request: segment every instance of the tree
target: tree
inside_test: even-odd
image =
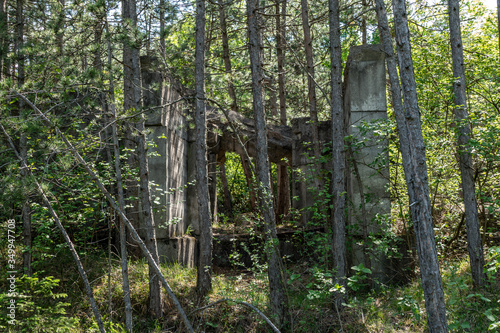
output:
[[[304,36],[304,47],[306,58],[306,72],[308,84],[308,96],[311,126],[312,132],[313,148],[316,161],[320,158],[321,154],[318,130],[318,118],[315,79],[313,48],[309,20],[309,10],[307,0],[301,0],[301,13]],[[316,182],[316,186],[319,187],[319,180],[315,178]]]
[[[268,272],[271,308],[277,319],[277,326],[283,328],[289,324],[288,301],[286,292],[281,259],[278,246],[278,240],[276,232],[269,168],[266,122],[265,118],[263,80],[262,57],[262,46],[261,37],[259,29],[260,25],[260,17],[258,0],[247,0],[248,43],[251,67],[253,102],[253,106],[256,135],[257,158],[256,173],[260,206],[264,218],[265,228],[266,253],[268,262]]]
[[[411,48],[406,9],[405,0],[393,0],[393,8],[395,20],[395,28],[400,75],[402,84],[406,125],[398,129],[403,131],[399,135],[407,135],[409,144],[405,173],[410,201],[411,216],[413,220],[423,288],[430,332],[447,332],[447,326],[444,296],[434,235],[429,192],[425,150],[420,121],[420,115],[411,52]],[[377,8],[381,7],[378,1]],[[391,85],[396,83],[391,81]]]
[[[486,281],[486,275],[483,270],[485,263],[481,238],[476,196],[473,165],[471,153],[471,147],[469,143],[471,130],[468,121],[468,119],[464,59],[463,54],[463,45],[461,36],[459,2],[458,0],[448,0],[449,23],[454,82],[455,117],[457,126],[459,161],[461,174],[463,198],[464,202],[468,249],[470,260],[471,272],[475,286],[482,288]]]
[[[196,181],[198,200],[198,208],[200,224],[199,248],[200,250],[197,275],[197,289],[200,296],[206,296],[211,288],[212,252],[212,227],[209,201],[207,161],[206,132],[205,75],[205,0],[196,0],[196,35],[195,68],[196,104],[195,116],[196,136]]]
[[[106,18],[106,28],[108,52],[109,89],[110,108],[112,116],[112,123],[113,152],[114,158],[116,183],[117,191],[117,199],[120,210],[125,211],[125,199],[123,187],[122,173],[120,159],[120,153],[118,135],[118,131],[116,109],[114,79],[112,67],[112,53],[111,36],[109,30],[109,25]],[[122,289],[124,297],[125,309],[125,321],[127,330],[131,333],[133,330],[133,322],[128,269],[128,260],[125,221],[120,217],[119,233],[120,237],[120,247],[122,278]]]
[[[331,106],[332,128],[332,188],[333,208],[332,217],[333,247],[334,283],[341,287],[334,293],[334,306],[339,310],[347,298],[347,283],[346,279],[347,269],[346,265],[345,228],[345,193],[346,189],[345,180],[345,161],[344,138],[345,134],[344,125],[344,118],[342,88],[342,54],[340,34],[339,0],[329,0],[330,49],[331,71]]]
[[[122,5],[122,14],[126,29],[130,29],[132,33],[131,40],[125,41],[123,51],[124,73],[124,110],[140,110],[142,101],[141,80],[137,23],[136,0],[123,0]],[[137,134],[135,138],[137,145],[137,156],[139,168],[139,195],[141,203],[142,218],[146,229],[146,244],[154,259],[158,265],[159,261],[156,239],[156,234],[151,201],[151,197],[149,181],[149,172],[147,154],[147,149],[144,114],[141,112],[139,116],[139,120],[136,126]],[[149,269],[149,310],[156,318],[160,318],[163,312],[162,295],[162,291],[159,278],[154,268],[150,264]]]
[[[6,71],[6,66],[5,62],[7,57],[8,51],[8,38],[7,40],[8,33],[7,10],[7,0],[1,0],[0,3],[0,81],[3,77],[3,76]]]
[[[279,98],[280,120],[280,125],[287,125],[287,114],[285,78],[285,55],[286,47],[285,43],[286,29],[286,25],[287,1],[276,1],[276,51],[278,75],[278,92]],[[288,214],[291,205],[290,198],[290,184],[289,180],[288,167],[285,165],[277,164],[277,187],[276,210],[277,222],[279,222],[282,218]]]

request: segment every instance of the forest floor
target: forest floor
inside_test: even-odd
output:
[[[305,261],[287,265],[288,275],[288,286],[293,332],[411,332],[426,332],[426,316],[422,289],[417,278],[404,285],[390,286],[380,284],[372,289],[369,275],[359,270],[350,282],[349,301],[341,313],[331,308],[331,275]],[[16,332],[97,332],[97,326],[93,320],[89,304],[84,293],[84,287],[69,254],[62,249],[59,254],[47,261],[43,271],[30,278],[23,277],[17,282],[20,293],[18,300],[18,325],[15,329],[7,324],[5,309],[1,309],[0,330]],[[488,264],[491,280],[490,285],[483,291],[473,290],[466,257],[456,258],[450,261],[442,260],[441,266],[447,305],[448,322],[451,332],[484,332],[500,330],[500,249],[489,250]],[[197,332],[269,332],[269,328],[262,318],[248,308],[230,301],[219,303],[212,307],[193,313],[201,305],[195,293],[196,269],[173,265],[162,265],[162,270],[192,322]],[[226,298],[251,303],[272,318],[267,307],[268,299],[268,290],[265,265],[256,263],[252,268],[228,268],[214,267],[212,293],[204,300],[205,304]],[[108,258],[101,253],[88,254],[84,263],[109,332],[123,332],[124,308],[121,286],[121,270],[118,256],[112,256],[110,272],[108,269]],[[135,332],[179,332],[180,319],[171,300],[164,296],[165,316],[158,320],[151,319],[147,313],[148,295],[148,267],[143,260],[130,260],[131,295],[134,314]],[[2,303],[6,300],[6,294],[0,293]]]

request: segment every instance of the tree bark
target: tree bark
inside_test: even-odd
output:
[[[465,218],[467,233],[467,239],[471,270],[473,281],[475,286],[480,288],[484,287],[486,280],[486,275],[483,271],[485,263],[481,238],[474,177],[473,163],[471,153],[471,148],[469,143],[471,131],[468,120],[465,73],[463,51],[463,45],[461,36],[459,4],[459,0],[448,0],[449,23],[450,29],[450,40],[452,55],[454,87],[455,116],[458,138],[458,148],[465,213]]]
[[[6,64],[5,63],[8,51],[8,39],[7,41],[8,31],[7,8],[6,9],[7,0],[0,0],[0,81],[5,73]]]
[[[343,98],[342,87],[342,54],[340,38],[339,0],[329,0],[329,9],[331,68],[331,99],[332,127],[332,196],[333,200],[332,221],[333,246],[334,282],[344,289],[336,291],[334,295],[334,306],[338,309],[342,308],[342,304],[347,300],[347,283],[346,279],[347,269],[346,265],[345,228],[346,221],[345,217],[346,185],[345,175],[346,171],[346,166],[344,144],[345,131],[344,124]]]
[[[64,44],[64,40],[65,18],[65,0],[58,0],[57,15],[55,27],[55,32],[58,56],[62,56],[63,54]]]
[[[284,67],[285,63],[285,44],[284,39],[286,35],[286,1],[276,1],[276,29],[277,51],[278,81],[279,108],[280,110],[280,125],[287,125],[286,99],[285,84],[285,71]],[[277,205],[276,210],[277,220],[278,224],[282,219],[288,215],[291,206],[290,195],[290,184],[288,170],[288,166],[277,164]]]
[[[232,111],[238,112],[238,106],[236,94],[234,86],[231,79],[232,69],[231,61],[230,57],[229,40],[227,32],[227,27],[225,9],[225,4],[220,0],[218,5],[219,11],[219,17],[221,33],[222,41],[222,45],[223,51],[222,55],[224,63],[225,72],[228,78],[227,80],[228,88],[228,93],[231,99],[231,107],[230,105]]]
[[[321,155],[321,151],[319,139],[318,128],[317,97],[316,97],[315,74],[313,48],[309,20],[309,9],[307,0],[301,0],[301,13],[304,38],[304,46],[306,58],[306,67],[308,87],[308,97],[310,116],[310,121],[312,133],[313,147],[315,158],[315,162],[317,162]],[[319,188],[320,181],[315,176],[316,187]]]
[[[250,166],[251,161],[249,161],[247,157],[243,155],[240,155],[242,166],[245,176],[249,193],[250,203],[250,207],[253,212],[256,208],[256,199],[255,190],[253,182],[253,177],[252,172]]]
[[[393,0],[393,9],[395,20],[395,28],[399,67],[403,91],[405,117],[407,124],[407,133],[410,146],[409,150],[411,158],[409,162],[409,170],[405,172],[410,200],[410,209],[414,226],[426,307],[428,318],[429,332],[447,332],[447,326],[445,304],[434,234],[430,201],[424,143],[421,129],[420,114],[416,90],[416,85],[411,54],[410,36],[408,26],[405,0]]]
[[[17,76],[17,84],[19,89],[22,89],[25,82],[25,69],[24,46],[24,0],[17,0],[16,5],[16,35],[15,50],[17,58],[17,67],[18,71]],[[24,195],[24,199],[22,209],[23,231],[23,244],[24,248],[23,255],[23,270],[26,275],[31,276],[32,274],[32,269],[31,264],[32,260],[31,247],[32,243],[31,222],[31,209],[29,199],[29,194],[27,191]],[[27,133],[23,131],[20,135],[19,148],[22,160],[27,161],[28,144]],[[25,104],[23,100],[19,100],[19,116],[23,118],[23,111]],[[28,172],[25,168],[21,168],[20,174],[22,178],[27,180]]]
[[[142,112],[139,117],[139,121],[136,126],[138,133],[136,137],[137,147],[137,156],[139,167],[139,196],[141,203],[141,208],[142,218],[146,231],[146,244],[154,259],[157,265],[159,262],[156,239],[156,234],[151,201],[151,196],[149,184],[149,170],[147,156],[147,148],[144,115]],[[124,91],[125,95],[130,94],[130,107],[138,111],[141,107],[142,101],[141,80],[139,50],[137,31],[137,25],[136,0],[124,0],[122,4],[123,18],[128,21],[129,27],[132,31],[133,40],[128,44],[124,42],[124,63],[125,67],[130,67],[129,76],[124,78],[131,81],[124,86],[129,89]],[[159,278],[153,266],[149,265],[149,311],[155,318],[159,318],[163,315],[162,292]]]
[[[271,310],[276,315],[277,321],[277,326],[281,328],[286,328],[290,321],[288,310],[288,302],[279,250],[274,218],[273,199],[271,193],[271,184],[269,172],[269,163],[267,153],[267,140],[264,101],[262,58],[262,48],[260,30],[260,18],[258,0],[247,0],[247,10],[249,47],[252,81],[253,105],[256,134],[257,150],[257,163],[256,174],[258,186],[259,200],[262,213],[264,215],[266,246],[266,252],[268,263],[268,275],[269,281]]]
[[[28,276],[32,276],[32,254],[31,249],[32,245],[31,218],[31,209],[29,197],[29,193],[26,193],[24,199],[22,211],[23,229],[23,269],[24,273]],[[19,146],[21,158],[25,161],[27,161],[28,142],[26,133],[21,133]],[[21,168],[21,177],[26,181],[28,177],[28,172],[25,168]],[[26,186],[25,192],[28,188]]]
[[[225,166],[226,158],[226,153],[227,152],[223,151],[219,153],[217,158],[220,170],[220,174],[224,195],[224,213],[231,221],[233,218],[233,212],[231,194],[229,190],[229,187],[226,172]]]
[[[205,27],[206,23],[205,12],[205,0],[196,0],[196,38],[195,61],[195,78],[196,100],[195,122],[196,130],[196,181],[198,200],[198,208],[200,224],[199,249],[199,255],[197,275],[197,290],[199,295],[203,296],[207,295],[211,288],[212,254],[212,227],[209,200],[210,201],[208,183],[206,136],[207,138],[206,125],[205,77]]]
[[[112,53],[108,22],[106,18],[106,27],[108,54],[109,87],[110,108],[112,115],[112,132],[116,182],[118,199],[118,204],[121,210],[125,212],[125,203],[122,176],[121,170],[120,155],[117,124],[116,107],[114,89],[114,80],[112,66]],[[122,270],[122,290],[124,295],[125,313],[125,320],[127,331],[132,333],[133,329],[133,321],[128,269],[128,259],[126,237],[125,223],[121,217],[120,218],[119,232],[120,238],[121,270]]]

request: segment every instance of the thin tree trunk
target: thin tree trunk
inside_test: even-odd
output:
[[[156,263],[159,264],[159,260],[156,239],[156,233],[151,202],[151,196],[149,184],[149,170],[147,156],[147,149],[144,114],[142,112],[139,117],[139,121],[136,125],[138,133],[136,137],[137,147],[137,155],[139,167],[139,196],[141,203],[141,208],[142,218],[146,231],[146,243]],[[130,41],[131,45],[124,44],[124,61],[125,67],[130,66],[130,76],[125,78],[132,81],[126,86],[130,89],[124,92],[131,94],[130,107],[139,110],[142,103],[141,78],[140,67],[139,50],[137,28],[137,23],[136,0],[124,0],[122,5],[123,15],[124,19],[129,21],[129,27],[132,31],[133,40]],[[159,318],[163,315],[162,292],[159,278],[153,266],[149,265],[149,311],[155,318]]]
[[[221,32],[223,53],[222,54],[226,74],[228,78],[227,80],[228,88],[228,93],[231,99],[231,110],[237,112],[238,112],[238,106],[236,94],[235,90],[234,85],[231,78],[232,71],[232,67],[230,58],[229,41],[227,33],[227,26],[226,21],[225,6],[221,0],[218,5],[219,9],[219,16]]]
[[[24,199],[22,211],[23,229],[23,244],[24,248],[23,255],[23,269],[24,273],[28,276],[32,276],[32,254],[31,250],[32,244],[31,219],[31,210],[29,198],[29,193],[26,193]],[[20,155],[23,160],[27,161],[28,142],[26,133],[22,133],[20,137]],[[28,176],[28,171],[24,168],[21,168],[21,177],[26,180]]]
[[[253,212],[256,208],[256,199],[255,190],[253,182],[253,177],[252,172],[250,166],[250,162],[245,155],[240,155],[242,166],[245,176],[247,184],[248,190],[249,188],[250,206],[250,207]]]
[[[220,170],[221,182],[223,187],[224,195],[224,213],[231,221],[233,218],[233,212],[231,194],[229,190],[228,182],[226,172],[225,164],[226,160],[226,155],[225,157],[226,152],[221,152],[223,153],[218,153],[222,155],[223,156],[219,157],[218,156],[218,161]]]
[[[165,5],[165,0],[160,0],[159,5],[159,11],[160,19],[159,17],[160,25],[160,54],[162,58],[162,62],[166,60],[166,58],[165,31],[165,14],[166,10]]]
[[[410,209],[414,226],[426,307],[428,318],[429,332],[447,332],[447,326],[444,296],[434,235],[430,201],[424,143],[421,128],[420,117],[411,52],[410,38],[408,26],[405,0],[393,0],[393,8],[395,20],[395,27],[400,75],[403,89],[404,105],[407,128],[403,127],[403,131],[408,130],[404,134],[408,135],[410,159],[408,167],[405,171],[410,202]]]
[[[17,57],[17,70],[18,68],[17,78],[18,88],[22,90],[25,80],[25,69],[24,46],[24,0],[17,0],[16,7],[16,35],[15,50]],[[23,244],[24,248],[23,255],[23,270],[26,275],[31,276],[32,272],[31,264],[32,260],[31,247],[32,243],[31,224],[31,210],[29,200],[29,193],[25,193],[22,210],[23,230]],[[19,149],[22,158],[27,162],[28,143],[27,134],[23,131],[20,135]],[[23,111],[25,104],[23,100],[19,100],[19,116],[23,118]],[[21,168],[20,174],[24,178],[28,177],[28,172],[25,168]]]
[[[278,81],[279,109],[280,107],[280,125],[287,125],[286,99],[285,86],[285,71],[284,67],[285,59],[285,44],[284,39],[286,35],[286,1],[276,1],[276,29],[277,51]],[[290,197],[290,186],[288,168],[286,165],[277,165],[277,206],[276,211],[278,224],[285,217],[288,215],[291,206]]]
[[[114,154],[115,172],[118,200],[118,204],[121,210],[125,212],[125,203],[121,170],[117,123],[115,98],[114,89],[114,80],[112,68],[112,53],[110,36],[108,23],[106,18],[106,26],[108,53],[109,88],[110,94],[110,107],[112,115],[112,133]],[[120,240],[121,267],[122,271],[122,290],[124,295],[125,313],[125,320],[127,331],[132,333],[133,329],[133,322],[128,269],[128,260],[125,224],[122,218],[120,216],[120,224],[119,228]]]
[[[334,306],[340,310],[347,299],[347,285],[346,276],[347,272],[345,238],[346,227],[345,210],[345,200],[346,182],[345,178],[346,168],[345,161],[344,138],[345,136],[342,85],[342,54],[340,36],[339,0],[329,0],[330,47],[331,59],[331,101],[332,123],[332,194],[333,201],[332,220],[334,279],[334,283],[340,286],[344,289],[336,291],[334,295]]]
[[[272,312],[276,315],[278,328],[286,328],[290,323],[290,317],[288,311],[288,299],[285,287],[285,280],[283,274],[283,268],[279,251],[275,223],[269,171],[269,162],[267,154],[267,135],[264,104],[264,92],[262,82],[263,77],[262,62],[262,48],[260,30],[260,17],[258,4],[258,0],[247,0],[247,15],[248,21],[249,47],[252,81],[253,103],[254,115],[256,134],[257,158],[257,178],[259,198],[261,209],[264,216],[266,243],[266,253],[268,261],[268,273],[270,292],[270,300]]]
[[[362,45],[366,45],[367,43],[367,30],[366,17],[366,13],[365,13],[367,5],[366,0],[362,0],[362,7],[363,13],[361,19],[361,23],[362,41]]]
[[[462,189],[464,202],[468,249],[471,269],[474,285],[480,288],[484,287],[486,280],[486,275],[483,271],[485,263],[481,238],[475,187],[473,164],[471,153],[471,148],[469,143],[471,131],[468,121],[465,74],[463,51],[463,45],[461,36],[459,4],[459,0],[448,0],[449,20],[454,82],[455,119],[458,130],[458,143],[459,161],[461,173]]]
[[[11,147],[20,161],[23,169],[25,169],[28,175],[32,176],[37,189],[56,224],[63,236],[77,266],[80,275],[84,283],[87,295],[89,298],[90,304],[94,314],[96,321],[101,332],[106,332],[101,318],[100,313],[94,298],[92,289],[89,281],[81,261],[70,238],[58,217],[44,191],[42,187],[34,177],[30,169],[27,164],[27,162],[18,152],[11,138],[1,123],[0,126]]]
[[[45,121],[56,133],[62,140],[70,151],[74,154],[75,158],[79,161],[94,182],[104,195],[111,206],[120,216],[125,223],[129,231],[139,246],[148,261],[149,264],[160,278],[163,286],[174,303],[186,327],[189,332],[194,332],[193,328],[177,298],[173,292],[161,271],[159,266],[155,260],[152,254],[148,249],[144,241],[143,241],[130,221],[126,216],[124,212],[118,205],[107,190],[100,180],[99,175],[94,172],[63,133],[42,113],[38,107],[21,94],[18,94],[18,97],[23,99],[29,106],[39,114],[43,121]],[[0,123],[0,128],[5,132],[5,131]]]
[[[206,124],[205,81],[205,27],[206,23],[205,12],[205,0],[196,0],[196,38],[195,61],[195,78],[196,100],[195,122],[196,128],[196,181],[198,200],[198,208],[200,224],[199,249],[199,255],[197,275],[197,290],[199,295],[203,296],[207,295],[211,288],[212,254],[212,227],[209,202],[208,173],[207,169]]]
[[[239,111],[235,89],[231,79],[232,69],[231,60],[230,58],[229,41],[227,33],[227,29],[225,9],[225,4],[219,1],[218,5],[219,13],[219,17],[222,40],[222,45],[223,51],[222,56],[224,63],[224,67],[227,77],[228,93],[230,97],[231,101],[231,110],[237,112]],[[232,219],[233,215],[231,197],[227,185],[227,181],[225,165],[225,152],[224,155],[223,162],[220,163],[220,170],[221,180],[223,181],[224,191],[225,212],[228,217]]]
[[[23,14],[24,6],[24,0],[17,0],[16,5],[16,35],[15,50],[17,58],[17,70],[18,87],[23,86],[25,78],[24,53],[24,48],[23,50],[24,42],[24,12]]]
[[[63,56],[64,40],[65,18],[65,0],[58,0],[59,6],[57,9],[57,21],[55,27],[56,45],[57,43],[58,56]]]
[[[307,0],[301,0],[301,13],[304,36],[304,46],[306,58],[306,68],[308,81],[308,98],[310,114],[310,122],[312,133],[312,141],[315,158],[315,162],[317,162],[321,155],[318,128],[318,123],[317,102],[315,80],[314,82],[315,74],[314,61],[312,41],[309,20],[309,12]],[[316,188],[319,188],[320,181],[315,177]]]
[[[7,8],[6,9],[7,0],[0,0],[0,81],[5,73],[6,63],[5,64],[8,51],[8,39],[7,41],[8,31]]]

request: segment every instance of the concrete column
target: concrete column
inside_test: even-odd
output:
[[[352,266],[362,263],[371,267],[374,277],[385,280],[388,261],[383,256],[375,254],[373,249],[367,249],[360,245],[368,235],[378,236],[384,228],[382,217],[390,215],[389,177],[387,141],[375,134],[379,127],[378,122],[387,120],[386,83],[385,56],[379,45],[351,47],[346,66],[344,80],[345,89],[344,94],[345,112],[347,120],[347,133],[351,135],[353,144],[351,152],[347,151],[349,170],[347,185],[348,195],[350,199],[349,208],[348,229],[354,240],[352,258]]]
[[[157,68],[158,63],[152,57],[141,57],[143,93],[148,143],[154,143],[148,150],[149,176],[153,198],[153,210],[159,254],[161,262],[180,262],[188,266],[193,266],[195,259],[195,239],[185,235],[189,222],[187,218],[187,204],[186,187],[188,183],[188,140],[186,119],[183,110],[183,104],[179,103],[167,106],[161,106],[180,99],[180,95],[169,79],[164,78]]]

